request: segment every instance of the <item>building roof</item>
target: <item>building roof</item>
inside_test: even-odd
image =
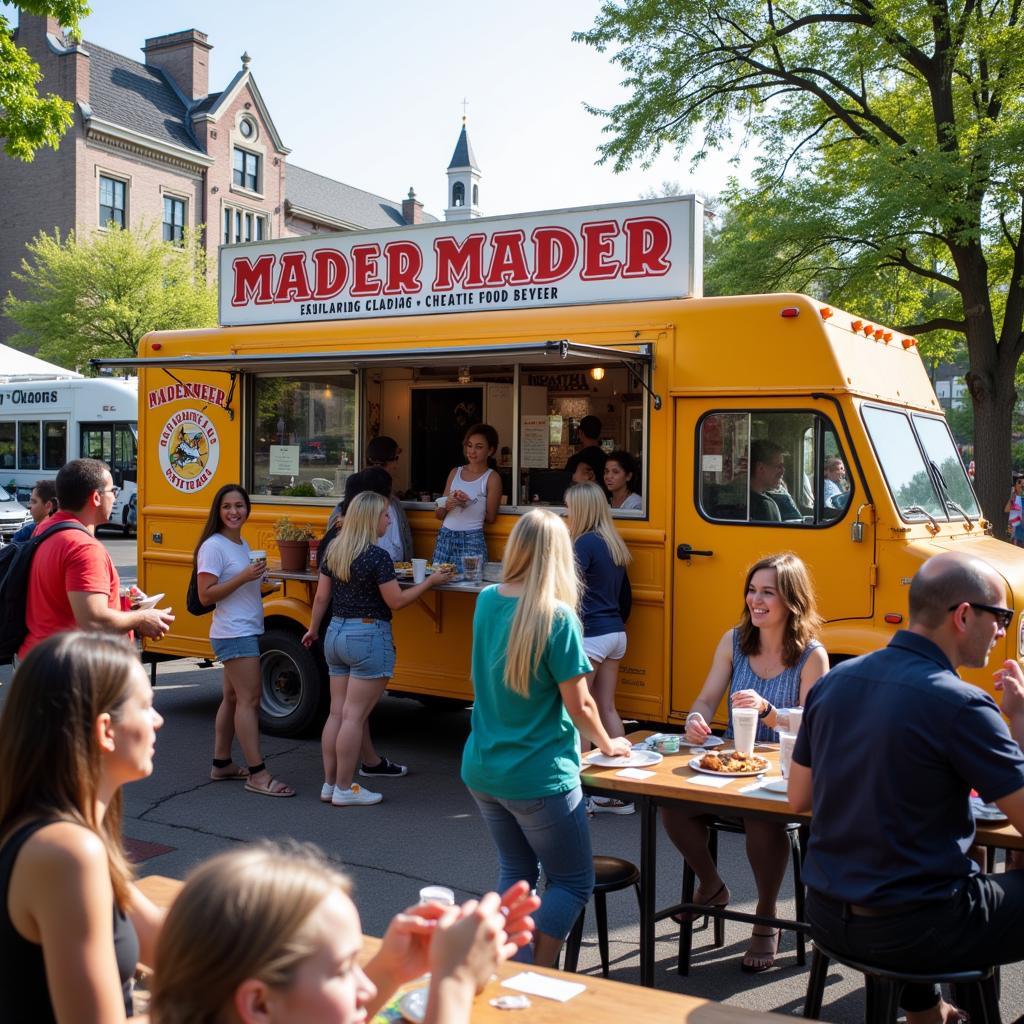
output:
[[[295,165],[289,162],[286,167],[285,190],[287,203],[300,215],[307,213],[322,215],[332,226],[341,225],[373,229],[405,225],[401,203],[353,187]],[[423,212],[423,222],[436,222],[437,218]]]
[[[467,167],[479,170],[468,136],[465,122],[464,122],[451,160],[447,170],[466,168]]]
[[[83,43],[90,59],[89,107],[97,117],[150,137],[198,152],[203,152],[189,126],[189,113],[179,96],[161,70],[152,68],[92,43]]]
[[[72,370],[68,370],[6,345],[0,345],[0,382],[11,382],[35,380],[79,378],[83,375]]]

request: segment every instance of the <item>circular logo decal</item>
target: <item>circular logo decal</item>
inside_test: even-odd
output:
[[[205,487],[215,475],[219,456],[219,444],[216,429],[210,420],[202,413],[194,410],[183,410],[173,414],[167,421],[160,434],[159,447],[159,460],[164,477],[173,487],[184,492],[198,491]]]

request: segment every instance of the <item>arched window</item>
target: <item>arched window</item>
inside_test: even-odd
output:
[[[455,182],[452,188],[452,207],[461,207],[465,205],[465,188],[463,182]]]
[[[479,205],[479,188],[477,184],[474,183],[472,193],[472,202],[474,206]]]

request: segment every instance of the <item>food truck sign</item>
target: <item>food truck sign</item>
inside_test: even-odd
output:
[[[602,206],[365,232],[323,234],[220,247],[220,323],[227,326],[524,308],[700,296],[702,289],[702,203],[696,196],[687,196],[613,206]]]

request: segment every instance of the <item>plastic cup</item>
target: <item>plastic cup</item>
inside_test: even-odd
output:
[[[788,780],[793,751],[796,740],[796,732],[783,731],[779,733],[780,741],[780,767],[783,778]]]
[[[420,583],[425,580],[427,559],[423,558],[413,558],[411,560],[413,579],[413,583]]]
[[[462,561],[463,574],[467,582],[478,582],[482,580],[483,560],[480,555],[464,555]]]
[[[266,551],[262,550],[251,550],[249,560],[251,565],[259,562],[265,562],[267,559]]]
[[[436,499],[436,504],[437,508],[443,509],[447,506],[448,496],[443,495]]]
[[[759,717],[757,708],[733,708],[732,712],[734,736],[734,745],[737,752],[748,756],[753,754]]]
[[[445,906],[454,906],[455,902],[455,894],[453,890],[447,887],[436,885],[429,885],[420,889],[419,894],[419,899],[421,903],[433,903]]]
[[[798,733],[802,720],[803,708],[777,709],[777,728],[779,732],[789,732],[794,734]]]

